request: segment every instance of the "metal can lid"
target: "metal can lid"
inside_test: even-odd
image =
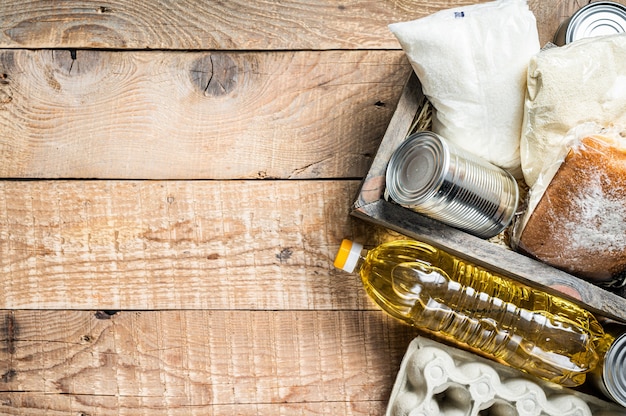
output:
[[[400,145],[393,154],[387,167],[386,178],[386,183],[389,195],[395,202],[405,205],[415,205],[420,204],[432,197],[442,185],[449,160],[449,152],[446,144],[436,135],[430,132],[420,132],[412,135]]]
[[[605,355],[602,372],[602,383],[605,390],[609,397],[619,404],[626,407],[626,334],[622,334],[612,343]]]
[[[607,35],[622,33],[626,32],[626,7],[618,3],[607,1],[601,1],[586,5],[574,14],[568,24],[565,36],[565,43],[569,43],[579,39]]]

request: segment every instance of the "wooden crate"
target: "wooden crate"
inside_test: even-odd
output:
[[[396,110],[391,120],[372,165],[365,178],[353,207],[352,214],[358,217],[389,228],[452,253],[458,256],[535,287],[542,288],[573,300],[603,317],[626,322],[626,300],[622,297],[574,276],[518,253],[502,245],[476,237],[388,201],[384,197],[386,166],[393,152],[411,132],[413,123],[425,100],[417,77],[413,73],[405,86]]]

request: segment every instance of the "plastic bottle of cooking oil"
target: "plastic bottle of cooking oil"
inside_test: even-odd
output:
[[[593,315],[572,302],[503,277],[421,242],[404,240],[385,243],[367,252],[360,244],[344,240],[335,260],[335,266],[349,272],[358,271],[368,294],[383,310],[395,317],[431,334],[433,338],[447,341],[522,370],[530,374],[570,387],[582,384],[588,372],[594,369],[614,338],[606,333]]]

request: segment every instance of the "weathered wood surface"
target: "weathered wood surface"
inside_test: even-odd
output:
[[[29,178],[116,178],[149,179],[319,178],[362,177],[367,170],[395,107],[402,87],[411,70],[401,51],[352,51],[267,53],[187,52],[123,52],[77,51],[73,57],[69,51],[27,50],[0,50],[0,146],[3,162],[0,166],[0,177]]]
[[[0,149],[4,162],[0,166],[0,177],[39,178],[217,179],[363,177],[395,107],[403,84],[411,70],[402,51],[372,50],[368,43],[360,43],[362,50],[341,51],[187,52],[28,50],[0,50]],[[0,8],[5,7],[3,27],[10,26],[10,17],[27,16],[32,20],[23,30],[30,33],[54,37],[55,30],[40,25],[51,21],[60,29],[64,20],[80,28],[78,39],[90,39],[89,30],[100,30],[73,19],[95,19],[94,15],[113,15],[126,9],[130,17],[137,14],[127,6],[85,4],[71,4],[28,3],[20,10],[17,3],[5,2]],[[575,2],[561,2],[555,9],[531,3],[538,11],[538,23],[559,22]],[[144,9],[141,2],[132,2],[138,10],[155,19],[160,15],[150,8],[166,10],[175,6],[155,3]],[[423,14],[447,6],[464,3],[447,3],[415,7]],[[142,28],[141,17],[121,19]],[[150,43],[151,48],[177,47]],[[278,11],[288,14],[292,7],[281,7]],[[276,19],[291,20],[278,12]],[[187,29],[179,15],[178,25]],[[104,6],[109,12],[95,11]],[[12,33],[9,27],[0,33]],[[296,48],[312,48],[308,44]]]
[[[364,179],[356,199],[352,207],[356,209],[379,200],[384,196],[386,184],[385,176],[388,163],[394,151],[412,131],[418,130],[417,126],[425,125],[432,123],[432,119],[426,122],[429,104],[422,92],[420,81],[415,73],[411,74],[404,87],[393,115],[388,125],[377,152]]]
[[[382,415],[405,347],[415,335],[413,329],[377,312],[351,311],[268,311],[223,310],[219,311],[177,311],[125,312],[109,315],[101,311],[4,311],[0,317],[1,340],[0,359],[0,414],[7,415],[67,414],[72,415],[275,415],[313,414]]]
[[[358,277],[341,274],[332,267],[333,258],[342,237],[367,237],[363,227],[354,227],[348,216],[348,209],[358,190],[357,181],[24,181],[0,181],[0,294],[0,309],[88,309],[92,308],[115,309],[357,309],[367,307]]]
[[[352,237],[372,243],[396,236],[349,217],[350,206],[394,110],[410,68],[386,24],[417,18],[444,8],[474,3],[464,0],[352,2],[290,1],[86,1],[0,1],[0,178],[0,262],[0,415],[382,415],[402,354],[415,332],[383,315],[366,297],[356,277],[335,271],[330,263],[341,238]],[[530,0],[543,44],[550,40],[559,23],[583,4],[576,0],[553,1]],[[11,180],[13,178],[215,179],[211,181],[135,181]]]
[[[386,26],[391,23],[416,19],[442,9],[483,2],[479,0],[440,0],[427,2],[414,0],[386,1],[351,1],[339,3],[327,0],[293,0],[278,3],[269,1],[231,1],[227,2],[188,0],[174,2],[165,0],[151,1],[53,1],[40,0],[34,1],[6,0],[0,3],[0,48],[45,48],[192,49],[266,50],[399,49],[399,45]],[[551,40],[561,21],[587,2],[582,0],[529,0],[529,5],[537,17],[541,43]]]
[[[385,2],[352,1],[339,3],[327,0],[315,1],[292,0],[278,3],[270,1],[231,1],[225,2],[189,0],[175,2],[163,0],[155,1],[61,1],[49,2],[44,0],[26,3],[17,0],[1,2],[0,13],[4,18],[0,47],[104,47],[142,49],[147,47],[157,49],[243,49],[252,50],[397,48],[385,25],[412,16],[422,16],[433,10],[433,6],[415,1]],[[442,0],[436,7],[458,4],[458,1]]]

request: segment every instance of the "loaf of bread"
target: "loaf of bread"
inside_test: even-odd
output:
[[[620,285],[626,276],[626,150],[613,143],[594,137],[584,137],[579,144],[570,150],[533,211],[519,237],[518,250],[546,263],[584,279],[600,285]]]

